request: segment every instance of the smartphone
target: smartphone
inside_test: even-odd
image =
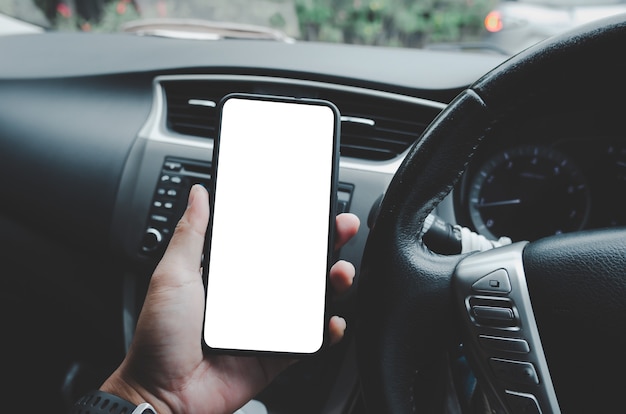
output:
[[[203,267],[206,297],[202,344],[210,351],[233,353],[316,354],[327,343],[327,307],[328,273],[332,263],[339,150],[339,112],[332,103],[322,100],[248,94],[233,94],[225,97],[219,104],[219,132],[214,144],[212,164],[214,169],[210,194],[211,210]]]

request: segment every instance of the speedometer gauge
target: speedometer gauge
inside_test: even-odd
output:
[[[505,235],[515,241],[526,240],[535,240],[545,236],[578,230],[584,227],[589,213],[590,203],[590,194],[588,186],[582,173],[567,156],[551,148],[531,145],[518,147],[500,152],[483,164],[471,180],[468,197],[470,217],[477,231],[487,237],[498,238]]]

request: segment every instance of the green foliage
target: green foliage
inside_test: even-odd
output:
[[[77,0],[66,0],[62,1],[54,0],[34,0],[33,5],[44,14],[48,22],[44,25],[58,31],[87,31],[110,32],[119,31],[124,23],[140,18],[140,15],[132,1],[128,0],[105,0],[101,2],[95,3],[97,6],[86,9],[92,14],[79,14],[76,6]],[[24,13],[18,14],[21,18]],[[21,4],[27,4],[25,1]],[[11,0],[16,2],[19,0]]]
[[[489,10],[493,5],[495,0],[317,0],[295,0],[303,39],[308,40],[411,47],[422,47],[430,43],[471,41],[479,38],[483,32],[482,21]]]
[[[110,32],[115,32],[120,30],[123,24],[140,18],[140,16],[136,9],[130,3],[121,1],[122,2],[112,2],[105,5],[103,14],[101,19],[93,25],[93,31]]]

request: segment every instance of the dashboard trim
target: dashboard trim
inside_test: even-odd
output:
[[[139,132],[139,136],[148,140],[212,150],[213,146],[212,140],[180,134],[166,129],[165,124],[165,93],[161,83],[167,81],[231,81],[265,83],[270,83],[284,85],[313,87],[372,96],[400,101],[427,107],[433,109],[443,110],[447,105],[443,103],[421,98],[383,91],[316,81],[280,78],[271,76],[212,74],[205,75],[166,75],[154,77],[153,86],[154,99],[150,114]],[[361,160],[354,158],[342,157],[340,161],[340,167],[349,169],[392,174],[397,170],[408,150],[390,161],[375,161]]]

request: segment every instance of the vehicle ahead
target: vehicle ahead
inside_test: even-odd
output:
[[[586,23],[626,12],[626,2],[618,0],[502,0],[486,15],[484,23],[487,31],[485,38],[486,43],[508,54],[514,54],[540,41]]]
[[[2,366],[6,387],[3,409],[61,412],[81,393],[98,385],[118,364],[128,348],[150,275],[164,250],[192,183],[210,183],[212,145],[216,130],[216,102],[233,91],[325,99],[335,103],[342,117],[338,209],[359,215],[363,227],[338,255],[356,265],[356,283],[346,296],[332,298],[333,311],[346,317],[348,328],[346,339],[326,352],[296,363],[256,398],[253,407],[272,413],[495,412],[568,412],[619,411],[625,323],[624,292],[626,152],[622,97],[626,86],[619,46],[626,38],[626,17],[622,16],[544,42],[516,56],[304,41],[287,31],[296,41],[245,39],[198,40],[117,33],[46,32],[0,37],[0,149],[3,196],[0,211],[4,341]],[[360,8],[320,15],[357,17],[341,35],[363,43],[392,13],[369,3]],[[339,32],[315,23],[321,9],[304,9],[302,32],[337,36]],[[131,1],[110,2],[110,18],[123,15]],[[424,11],[390,2],[403,15],[424,15]],[[513,242],[481,253],[467,252],[491,247],[486,238]],[[393,30],[388,39],[436,37],[433,33],[402,36]],[[72,21],[72,29],[102,28],[94,23]],[[299,208],[285,188],[285,208]],[[434,230],[446,230],[443,245]],[[256,206],[243,205],[242,214]]]

